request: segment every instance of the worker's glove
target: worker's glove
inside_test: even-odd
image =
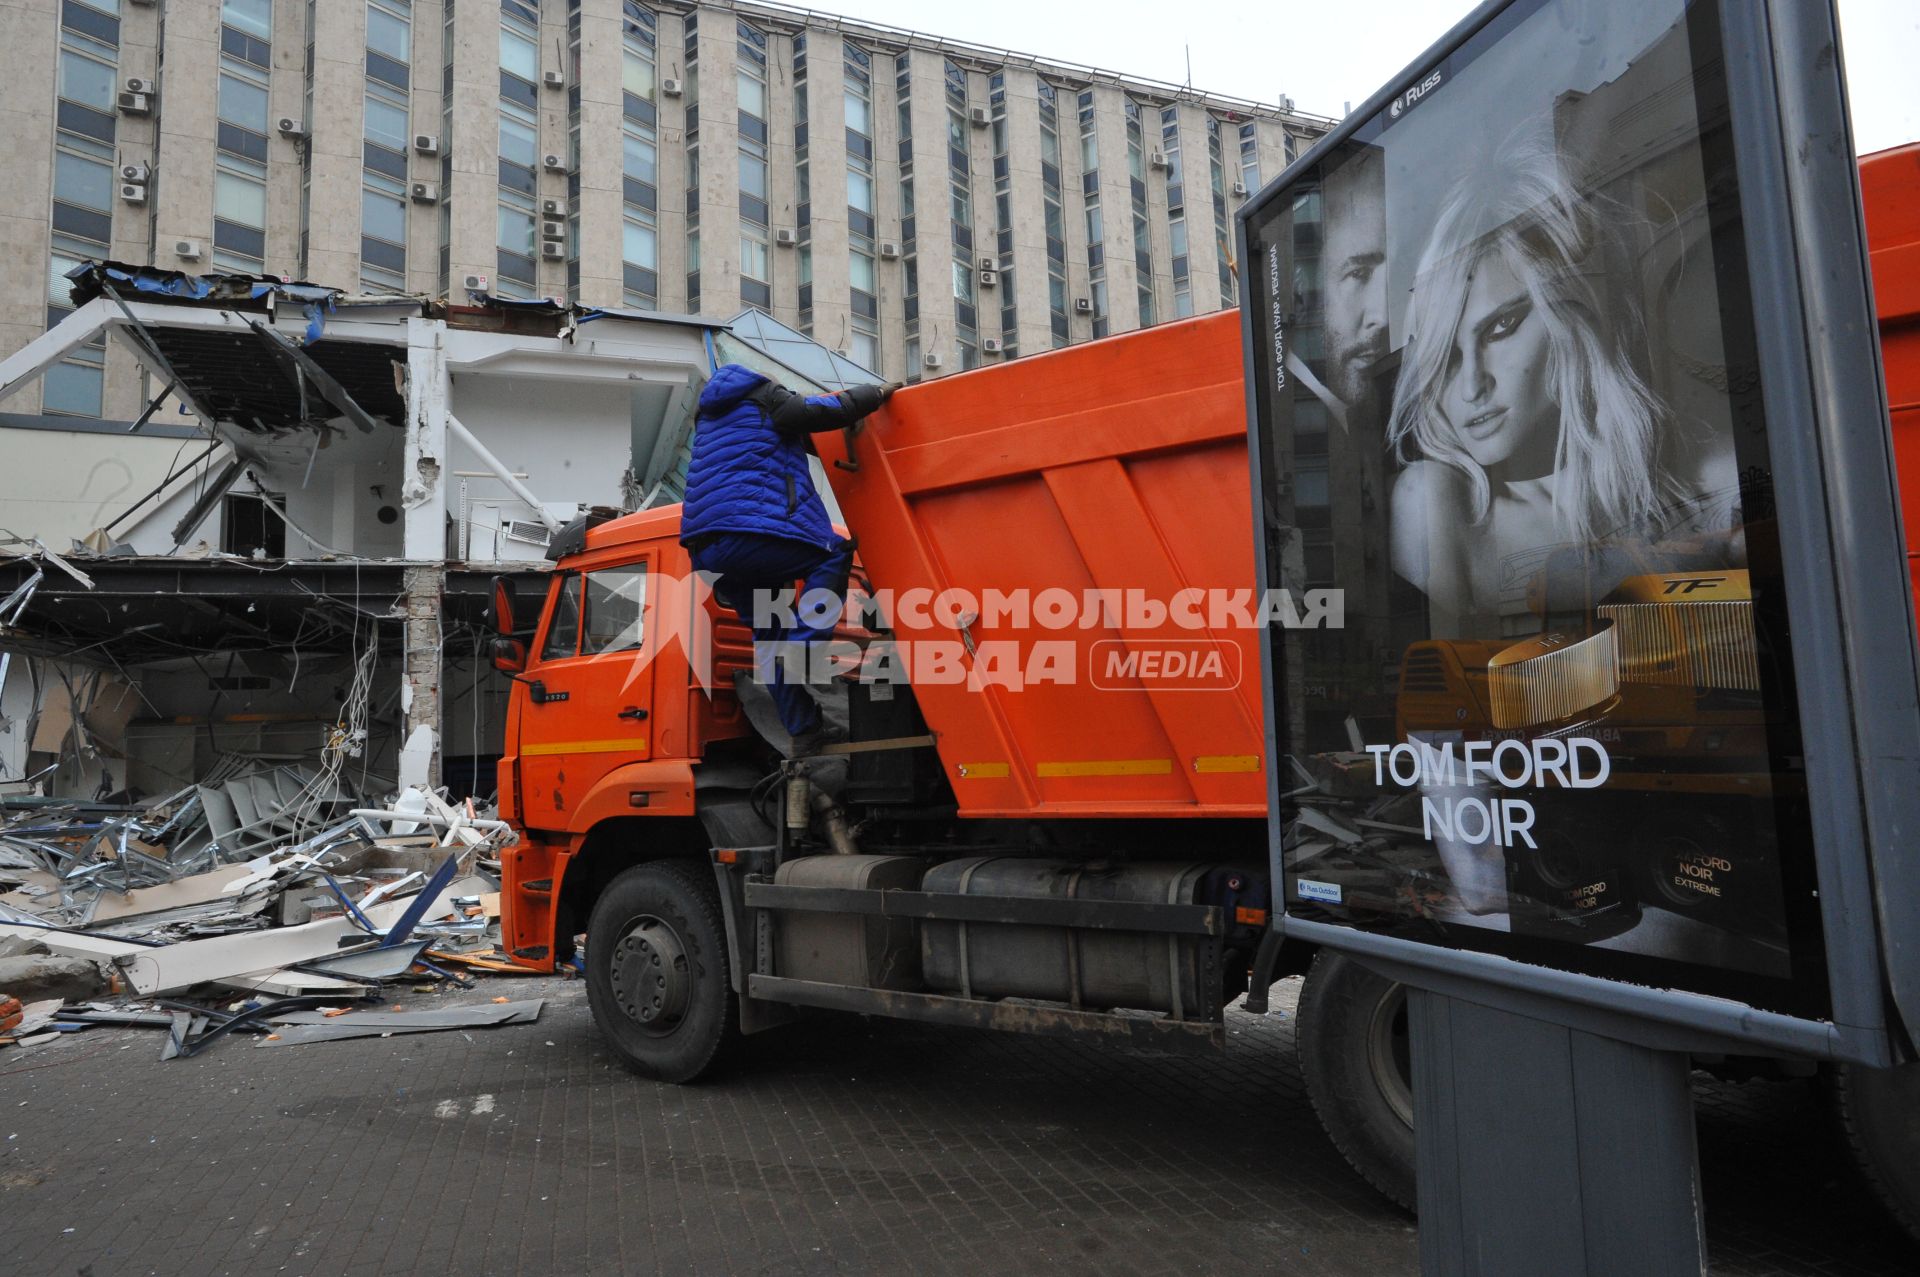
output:
[[[894,393],[902,388],[904,383],[898,381],[889,383],[881,387],[882,395],[882,403],[886,402]]]

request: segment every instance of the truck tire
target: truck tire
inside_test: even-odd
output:
[[[1300,1059],[1314,1110],[1331,1141],[1365,1180],[1405,1209],[1415,1209],[1415,1152],[1410,1061],[1407,1040],[1405,988],[1332,951],[1320,950],[1313,960],[1298,1005]]]
[[[587,929],[585,975],[590,1010],[600,1034],[627,1067],[642,1075],[669,1083],[690,1082],[712,1068],[737,1033],[736,999],[730,987],[725,933],[716,883],[706,864],[666,859],[628,869],[606,886],[593,908]]]
[[[1875,1069],[1843,1064],[1833,1069],[1833,1093],[1842,1133],[1869,1185],[1901,1226],[1916,1239],[1920,1239],[1920,1063],[1910,1063],[1891,1069]]]

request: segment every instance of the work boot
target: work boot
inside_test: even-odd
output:
[[[845,742],[848,738],[848,730],[837,725],[823,721],[813,728],[791,738],[792,742],[788,758],[800,758],[819,754],[828,746]]]

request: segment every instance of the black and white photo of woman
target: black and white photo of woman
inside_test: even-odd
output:
[[[1607,286],[1623,274],[1625,210],[1576,189],[1553,150],[1542,142],[1510,141],[1456,183],[1440,206],[1414,277],[1405,326],[1407,337],[1388,426],[1388,443],[1403,468],[1391,499],[1393,568],[1425,593],[1435,634],[1511,636],[1538,629],[1538,578],[1551,559],[1579,558],[1589,602],[1612,583],[1594,578],[1597,562],[1616,580],[1635,572],[1736,565],[1744,552],[1736,529],[1738,484],[1731,443],[1698,423],[1679,422],[1645,380],[1646,338],[1635,300]]]

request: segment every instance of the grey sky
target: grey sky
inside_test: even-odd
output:
[[[1105,0],[1100,4],[1051,0],[819,0],[808,7],[895,26],[1177,83],[1186,81],[1189,56],[1194,86],[1270,103],[1285,92],[1302,111],[1338,117],[1347,103],[1358,105],[1474,7],[1470,0],[1289,0],[1210,0],[1201,9],[1162,0]],[[1862,154],[1920,139],[1920,91],[1916,91],[1913,68],[1920,65],[1920,4],[1912,0],[1839,0],[1857,147]],[[1182,30],[1180,16],[1188,11],[1206,15]]]

